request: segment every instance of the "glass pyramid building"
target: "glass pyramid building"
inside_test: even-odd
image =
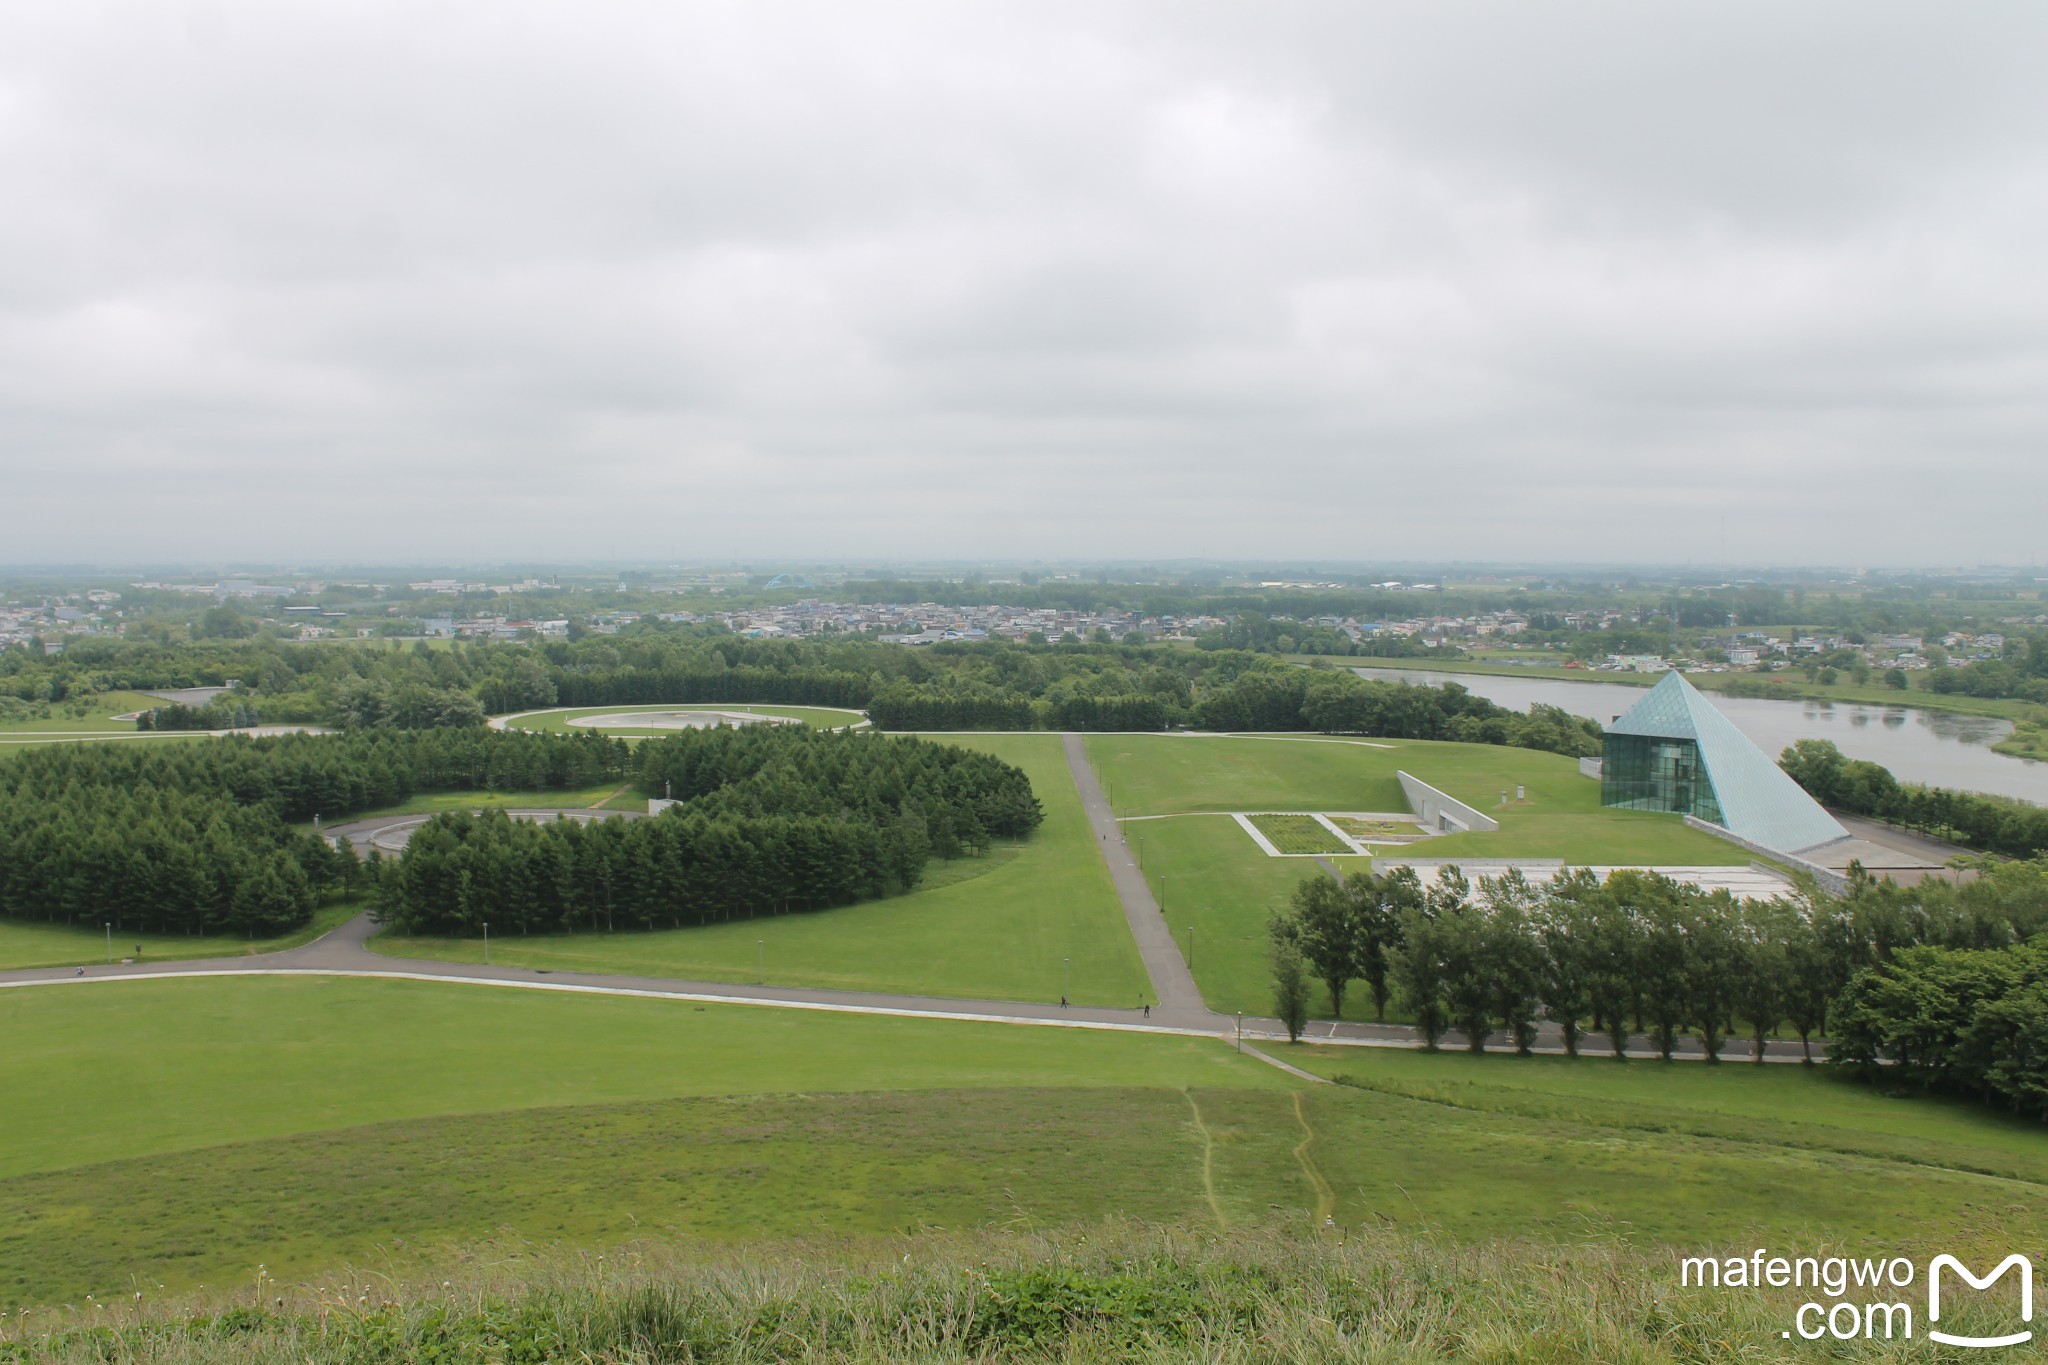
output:
[[[1602,769],[1602,806],[1689,814],[1722,827],[1741,838],[1780,852],[1795,853],[1849,837],[1848,832],[1675,670],[1607,728]]]

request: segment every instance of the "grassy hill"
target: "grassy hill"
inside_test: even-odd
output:
[[[317,1284],[346,1262],[427,1274],[479,1238],[535,1247],[603,1247],[645,1237],[682,1248],[971,1230],[1080,1228],[1110,1217],[1255,1239],[1276,1225],[1327,1227],[1333,1237],[1422,1237],[1477,1244],[1503,1238],[1629,1246],[2029,1244],[2048,1230],[2048,1134],[1966,1105],[1886,1096],[1817,1069],[1441,1055],[1299,1045],[1283,1055],[1349,1084],[1312,1087],[1214,1040],[727,1007],[423,983],[259,978],[47,988],[0,993],[0,1091],[11,1098],[0,1190],[0,1300],[77,1303],[136,1282],[184,1289],[245,1283],[259,1264],[287,1283]]]

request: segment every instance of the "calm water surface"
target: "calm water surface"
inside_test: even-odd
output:
[[[2010,721],[1904,707],[1727,697],[1707,692],[1708,699],[1765,752],[1774,756],[1799,738],[1832,740],[1847,756],[1882,763],[1903,781],[2012,796],[2048,805],[2048,765],[1994,753],[1989,746],[2012,732]],[[1540,702],[1607,723],[1637,703],[1646,689],[1618,684],[1454,674],[1420,670],[1368,668],[1353,670],[1368,678],[1387,678],[1430,685],[1452,683],[1518,712]]]

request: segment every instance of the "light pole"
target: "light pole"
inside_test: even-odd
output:
[[[1187,931],[1189,935],[1189,945],[1187,957],[1189,970],[1192,971],[1195,958],[1195,926],[1188,926]]]
[[[485,966],[490,964],[490,955],[488,929],[488,923],[484,922],[482,926],[483,932],[483,953]]]
[[[106,922],[104,926],[106,931],[107,941],[107,959],[108,965],[112,965],[114,960],[111,944],[111,922]]]
[[[1063,957],[1063,979],[1062,1000],[1064,1004],[1070,994],[1070,971],[1071,957]]]
[[[1241,1053],[1242,1049],[1242,1028],[1243,1012],[1239,1011],[1236,1017],[1236,1050]]]
[[[765,940],[757,940],[757,985],[765,985]]]

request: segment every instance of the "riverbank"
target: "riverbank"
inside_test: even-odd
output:
[[[2039,708],[2033,703],[2015,699],[1990,699],[1912,689],[1905,691],[1874,685],[1808,683],[1804,678],[1732,672],[1728,673],[1687,673],[1687,679],[1702,691],[1792,701],[1823,701],[1886,707],[1897,707],[2016,720]],[[1419,670],[1455,674],[1607,684],[1648,688],[1662,675],[1570,669],[1559,666],[1475,660],[1411,659],[1356,656],[1284,655],[1286,661],[1303,665],[1325,664],[1335,667]]]

